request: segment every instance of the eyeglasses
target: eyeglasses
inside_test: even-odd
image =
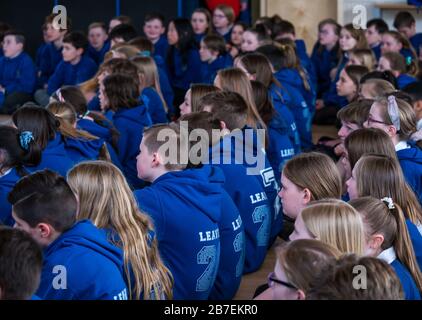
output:
[[[287,282],[285,282],[276,278],[274,272],[271,272],[268,276],[268,285],[269,287],[273,287],[275,282],[276,283],[292,289],[298,290],[299,289],[295,286]]]
[[[215,18],[222,19],[226,17],[225,15],[214,14],[213,17]]]
[[[376,120],[371,117],[368,117],[367,122],[369,126],[372,123],[377,123],[386,125],[390,125],[387,123],[382,121]]]

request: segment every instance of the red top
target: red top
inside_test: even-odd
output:
[[[235,13],[236,19],[239,15],[240,11],[240,0],[205,0],[206,3],[208,8],[212,13],[217,6],[222,4],[227,5],[232,7]]]

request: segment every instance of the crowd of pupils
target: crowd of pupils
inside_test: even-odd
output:
[[[408,12],[398,13],[392,30],[382,19],[372,19],[364,30],[329,19],[319,22],[317,41],[309,57],[304,41],[296,38],[294,24],[277,16],[259,18],[252,27],[237,21],[233,8],[221,4],[211,13],[202,7],[195,10],[190,20],[181,17],[166,22],[160,14],[152,13],[145,17],[142,37],[127,15],[113,18],[108,25],[97,21],[88,26],[88,34],[71,30],[70,18],[66,30],[53,28],[54,14],[47,16],[42,29],[45,42],[37,50],[35,62],[24,50],[25,36],[1,22],[0,79],[0,111],[5,119],[0,128],[0,221],[4,226],[0,227],[0,299],[106,299],[115,300],[138,299],[233,299],[244,275],[258,270],[277,239],[285,244],[276,247],[276,263],[273,271],[251,295],[258,299],[422,299],[422,85],[420,73],[422,34],[417,34],[415,18]],[[312,137],[312,124],[338,126],[338,138],[323,137],[314,145]],[[188,133],[200,128],[211,137],[196,148],[178,126],[182,120],[188,124]],[[176,157],[169,162],[161,148],[168,142],[158,138],[165,129],[169,140],[179,147]],[[364,266],[367,273],[367,290],[353,287],[356,265]],[[244,159],[259,155],[264,161],[259,175],[248,174],[251,165]],[[58,265],[65,268],[66,289],[57,284]],[[181,154],[199,153],[200,162],[181,162]],[[238,161],[236,143],[244,144],[249,136],[253,141],[242,149],[243,162]],[[265,129],[265,141],[260,140],[257,129]],[[235,146],[228,153],[226,145]]]

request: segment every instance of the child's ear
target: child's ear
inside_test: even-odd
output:
[[[369,245],[371,249],[378,250],[382,245],[384,241],[384,236],[381,234],[375,234],[371,236],[369,243]]]
[[[416,113],[420,113],[422,110],[422,100],[419,100],[415,102],[414,105],[414,109]]]
[[[312,195],[311,191],[307,188],[306,187],[303,191],[303,201],[306,205],[307,204],[312,201]]]
[[[82,48],[81,48],[77,49],[77,51],[78,55],[82,56],[84,52],[84,49]]]
[[[391,70],[391,71],[396,78],[398,78],[400,76],[400,72],[399,71]]]
[[[389,125],[387,129],[387,132],[390,137],[393,137],[397,135],[397,128],[395,126],[391,125]]]
[[[154,152],[152,155],[152,160],[151,167],[154,168],[160,166],[162,164],[162,160],[160,154],[158,152]]]
[[[39,233],[40,238],[46,239],[50,237],[53,233],[53,229],[52,226],[46,223],[40,223],[37,225],[37,229]]]
[[[298,291],[297,289],[297,300],[305,300],[306,297],[304,291],[299,289]]]

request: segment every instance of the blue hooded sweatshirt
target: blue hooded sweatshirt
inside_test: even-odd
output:
[[[48,81],[55,71],[57,66],[62,60],[62,47],[58,48],[55,47],[54,43],[48,43],[45,48],[40,54],[39,63],[39,72],[38,87],[42,89],[44,85],[48,83]]]
[[[288,134],[288,127],[286,123],[282,117],[278,113],[277,112],[271,121],[268,126],[268,131],[269,141],[268,145],[267,152],[268,159],[273,169],[276,180],[279,184],[281,181],[281,173],[284,166],[286,162],[292,158],[295,154],[295,150],[293,145],[290,140]]]
[[[297,73],[292,71],[288,69],[278,71],[275,75],[276,79],[280,82],[287,92],[290,97],[290,102],[288,105],[290,109],[294,116],[297,127],[300,136],[301,144],[302,149],[308,149],[313,146],[312,139],[312,116],[308,105],[299,88],[303,85],[300,78]]]
[[[14,223],[14,220],[11,215],[12,209],[11,205],[7,199],[9,192],[12,190],[16,183],[21,177],[15,168],[12,168],[9,172],[4,175],[0,177],[0,225],[2,224],[13,227]]]
[[[39,165],[34,167],[26,167],[31,173],[40,170],[49,169],[56,172],[62,176],[66,177],[68,170],[73,167],[74,163],[67,153],[60,133],[56,133],[56,137],[48,142],[47,146],[42,152],[41,161]]]
[[[144,186],[144,183],[137,176],[136,158],[139,153],[139,149],[143,134],[144,127],[150,127],[152,123],[146,107],[145,105],[140,105],[133,108],[121,108],[113,114],[113,122],[120,135],[118,142],[118,154],[119,160],[123,167],[123,171],[130,185],[134,188],[140,188]]]
[[[63,61],[60,62],[53,74],[48,81],[48,94],[50,95],[56,91],[56,90],[65,85],[76,85],[88,80],[92,78],[95,74],[97,70],[97,66],[93,60],[86,55],[82,55],[80,62],[73,66],[71,63]]]
[[[218,58],[211,63],[205,62],[204,61],[201,65],[202,83],[209,84],[213,84],[218,71],[232,66],[233,64],[233,60],[230,54],[224,54],[226,55],[221,55],[217,57]]]
[[[153,124],[168,123],[168,118],[162,101],[159,95],[156,90],[152,87],[147,87],[142,90],[141,94],[141,98],[147,108]]]
[[[157,66],[161,91],[164,99],[165,100],[171,114],[175,112],[173,105],[174,94],[167,73],[167,67],[166,67],[164,59],[160,56],[156,55],[153,56],[154,60]]]
[[[44,50],[46,50],[48,43],[42,43],[38,48],[36,53],[35,64],[38,70],[40,66],[40,64]]]
[[[421,44],[422,46],[422,33],[418,33],[409,39],[413,47],[416,51],[418,56],[419,56],[420,50]]]
[[[294,147],[295,154],[299,154],[301,151],[301,147],[300,136],[296,124],[295,119],[293,115],[288,106],[291,101],[290,97],[286,90],[277,86],[273,84],[270,89],[269,94],[272,101],[274,107],[281,117],[286,123],[288,127],[288,135],[291,142]]]
[[[406,224],[413,247],[415,254],[417,262],[418,262],[419,268],[422,268],[422,236],[418,229],[416,225],[412,223],[409,219],[406,219]]]
[[[0,85],[6,89],[6,96],[12,93],[19,92],[31,94],[34,92],[36,83],[36,69],[34,64],[32,60],[29,55],[22,51],[17,57],[13,58],[8,58],[4,56],[0,58]],[[0,95],[4,95],[1,92]]]
[[[88,102],[87,106],[88,110],[93,111],[100,111],[101,113],[101,108],[99,96],[99,95],[98,91],[97,94]]]
[[[317,94],[318,98],[322,98],[325,93],[329,91],[331,82],[330,73],[332,69],[336,68],[339,62],[336,48],[330,51],[324,47],[320,52],[321,45],[317,42],[314,47],[311,58],[313,65],[315,69],[317,80]]]
[[[156,179],[151,186],[135,192],[140,208],[151,216],[155,226],[159,250],[164,262],[171,272],[174,278],[174,300],[204,300],[208,298],[215,281],[218,270],[220,258],[220,244],[219,223],[221,219],[222,189],[220,185],[209,181],[209,168],[169,172]]]
[[[410,148],[401,150],[397,152],[397,155],[402,169],[407,182],[411,187],[415,193],[418,198],[420,203],[422,204],[422,150],[413,142],[407,142]]]
[[[324,94],[322,98],[324,102],[325,106],[334,106],[339,109],[349,104],[348,100],[344,97],[342,97],[337,94],[337,90],[336,85],[340,78],[340,75],[342,71],[345,67],[349,59],[348,58],[347,54],[345,54],[342,60],[337,69],[336,75],[334,81],[331,81],[329,91]]]
[[[163,57],[167,57],[167,53],[169,48],[169,45],[166,34],[162,35],[161,35],[159,40],[154,44],[154,54]]]
[[[397,77],[397,83],[400,90],[401,90],[408,85],[412,83],[417,82],[417,79],[407,74],[402,74]]]
[[[45,300],[128,300],[127,288],[124,280],[123,251],[109,243],[106,232],[97,228],[88,220],[84,220],[77,223],[69,230],[60,235],[54,242],[44,249],[44,260],[40,285],[35,295]]]
[[[245,237],[244,228],[240,214],[236,206],[231,198],[223,188],[225,181],[224,174],[220,168],[211,166],[204,166],[202,169],[209,172],[209,181],[214,184],[220,185],[222,189],[221,216],[219,224],[221,248],[220,255],[220,262],[215,283],[208,299],[215,300],[231,300],[235,295],[239,287],[243,273],[245,254]]]
[[[104,44],[102,48],[98,51],[93,47],[90,45],[89,44],[87,52],[89,56],[94,62],[95,62],[97,66],[99,66],[103,63],[105,54],[110,50],[111,46],[111,41],[107,40]]]
[[[202,79],[200,69],[201,71],[201,65],[202,63],[200,59],[199,52],[197,49],[190,49],[187,54],[187,60],[185,65],[182,60],[182,56],[180,52],[176,47],[172,46],[169,53],[172,61],[172,66],[168,66],[169,70],[169,74],[168,72],[170,82],[173,88],[188,90],[192,83],[200,83]]]
[[[315,101],[311,105],[315,105],[317,90],[317,77],[315,68],[312,61],[308,55],[307,52],[306,44],[305,44],[304,40],[299,39],[295,41],[297,54],[300,60],[302,66],[306,72],[308,77],[308,81],[310,82],[311,89],[313,93],[311,93],[315,96],[313,98]]]
[[[380,61],[378,60],[380,59],[382,54],[381,49],[382,44],[379,44],[371,48],[376,58],[376,61]]]
[[[64,141],[66,151],[70,159],[76,164],[83,161],[94,160],[98,160],[101,150],[105,143],[103,139],[99,138],[93,140],[83,139],[66,138]]]
[[[239,211],[244,224],[246,239],[246,252],[244,273],[250,273],[256,271],[262,264],[265,258],[268,246],[273,235],[278,233],[282,226],[282,215],[277,204],[277,194],[278,188],[273,171],[262,149],[257,148],[255,130],[251,140],[250,134],[246,139],[246,130],[235,130],[210,149],[210,160],[212,164],[222,169],[226,178],[224,188],[233,200]]]

